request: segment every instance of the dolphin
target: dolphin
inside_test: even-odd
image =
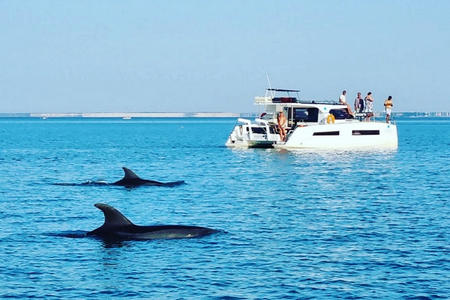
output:
[[[172,187],[184,184],[186,183],[183,181],[165,182],[161,182],[150,180],[142,179],[131,170],[125,167],[121,167],[124,171],[124,177],[120,180],[113,183],[109,183],[105,181],[89,181],[82,183],[54,183],[54,185],[65,186],[108,186],[112,185],[119,186],[124,186],[128,188],[132,188],[142,186],[155,186]]]
[[[95,207],[99,208],[104,214],[105,218],[104,224],[100,227],[87,233],[87,236],[92,236],[101,238],[107,240],[142,240],[165,239],[195,238],[219,232],[218,230],[202,227],[192,226],[174,225],[139,226],[134,224],[119,211],[113,207],[102,203],[96,203]]]
[[[162,186],[171,187],[183,184],[185,183],[184,181],[166,182],[166,183],[150,180],[142,179],[131,170],[125,167],[121,167],[124,171],[124,177],[120,180],[111,184],[111,185],[115,185],[128,187],[147,186]]]

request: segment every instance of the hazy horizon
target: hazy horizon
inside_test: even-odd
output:
[[[95,117],[104,118],[102,117],[110,118],[125,117],[142,118],[175,117],[218,117],[218,118],[225,117],[251,117],[258,116],[259,112],[209,112],[203,111],[205,112],[55,112],[36,112],[32,113],[28,112],[16,112],[10,113],[0,112],[0,117],[57,117],[55,118],[64,117]],[[426,115],[440,117],[450,117],[450,111],[394,111],[392,115],[403,115],[407,114]],[[384,116],[384,111],[376,111],[375,116]]]
[[[375,110],[382,111],[384,98],[393,95],[395,111],[450,112],[450,103],[446,90],[450,77],[447,71],[450,66],[450,20],[447,15],[450,5],[449,1],[342,1],[338,0],[318,2],[288,1],[149,1],[137,0],[125,1],[24,1],[0,0],[0,102],[1,113],[134,112],[256,112],[253,97],[263,95],[268,85],[266,74],[270,77],[271,87],[300,89],[302,99],[337,100],[342,90],[347,89],[347,101],[352,104],[357,92],[374,92]]]

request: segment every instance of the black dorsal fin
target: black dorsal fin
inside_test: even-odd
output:
[[[123,180],[136,179],[140,179],[140,177],[136,175],[133,171],[125,167],[122,167],[122,170],[123,168],[125,175],[124,173],[124,177]]]
[[[109,205],[101,203],[97,203],[96,202],[95,207],[99,208],[104,214],[105,218],[104,226],[108,227],[109,226],[125,226],[134,225],[130,220],[125,217],[122,213],[113,207]]]

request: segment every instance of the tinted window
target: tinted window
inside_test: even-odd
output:
[[[339,135],[339,131],[328,131],[326,132],[315,132],[314,131],[313,136],[322,136]]]
[[[378,135],[380,134],[379,130],[353,130],[352,133],[352,135]]]
[[[294,112],[293,116],[295,122],[317,122],[318,120],[318,109],[316,108],[294,108]]]
[[[349,114],[348,113],[346,109],[332,109],[334,110],[330,110],[330,114],[334,115],[335,119],[339,120],[342,119],[349,119],[354,118]]]
[[[265,134],[266,132],[265,128],[257,127],[252,127],[252,132],[258,134]]]

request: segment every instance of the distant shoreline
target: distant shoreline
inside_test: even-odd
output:
[[[225,118],[247,116],[252,116],[252,114],[232,113],[212,113],[206,112],[184,113],[177,113],[155,112],[112,112],[99,112],[95,113],[0,113],[0,117],[20,117],[24,118],[28,117],[33,118],[122,118],[126,119],[131,118],[201,118]]]
[[[0,113],[0,118],[45,118],[113,118],[129,119],[136,118],[227,118],[250,117],[255,117],[258,115],[254,113],[241,113],[219,112],[203,112],[185,113],[177,112],[179,113],[159,112],[135,112],[131,113],[125,112],[116,112],[112,113],[102,112],[96,113]],[[450,117],[450,112],[394,112],[394,117],[420,118]],[[384,112],[378,112],[375,116],[380,116],[384,115]]]

